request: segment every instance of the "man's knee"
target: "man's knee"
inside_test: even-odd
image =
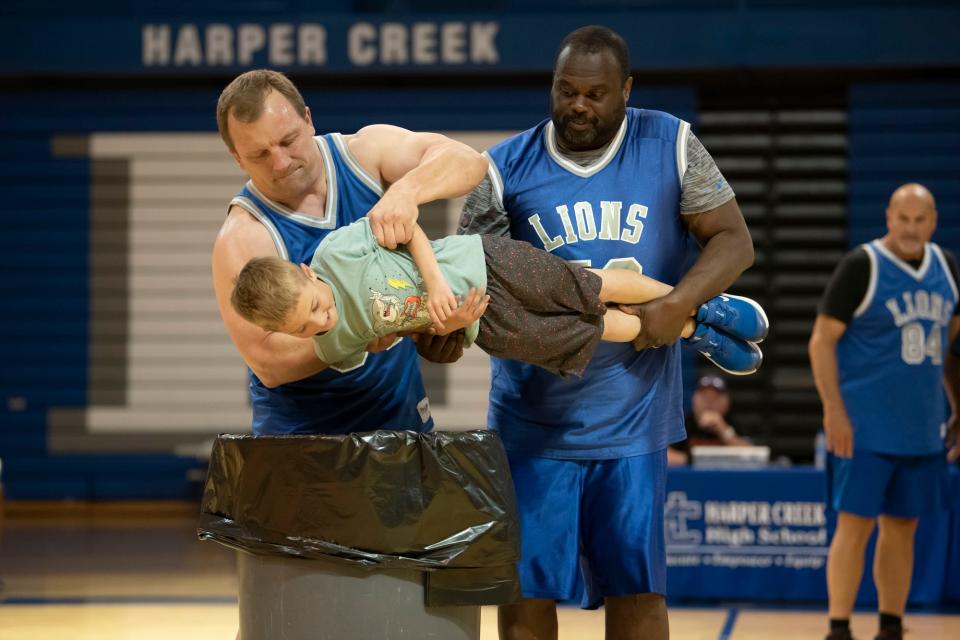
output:
[[[625,595],[605,598],[606,614],[607,639],[623,639],[666,640],[669,636],[669,624],[665,596],[655,593]]]
[[[662,594],[656,593],[641,593],[622,596],[609,596],[604,599],[607,606],[612,605],[616,607],[628,607],[640,610],[662,607],[665,611],[665,598]]]
[[[557,624],[556,605],[555,601],[547,599],[524,599],[516,604],[502,605],[498,608],[498,626],[501,640],[548,640],[557,638]]]
[[[880,533],[889,537],[891,535],[899,537],[912,537],[916,530],[918,523],[918,518],[907,518],[888,515],[882,515],[878,518]]]
[[[838,517],[836,530],[834,536],[834,540],[841,539],[851,543],[865,546],[869,539],[875,524],[875,519],[845,512],[841,512]]]

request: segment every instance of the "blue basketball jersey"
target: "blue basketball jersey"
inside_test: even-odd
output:
[[[346,373],[329,368],[306,379],[272,388],[265,387],[253,372],[249,370],[249,389],[253,412],[253,431],[257,434],[315,433],[334,434],[389,428],[428,431],[433,425],[414,346],[411,340],[403,339],[386,351],[376,354],[366,354],[364,365]],[[316,137],[326,171],[327,191],[325,214],[320,218],[293,211],[264,197],[250,181],[231,202],[247,211],[261,222],[271,235],[279,256],[292,262],[309,264],[320,241],[336,228],[347,225],[365,216],[383,194],[382,185],[362,168],[349,152],[342,135],[335,133]]]
[[[581,167],[557,151],[553,123],[548,120],[489,149],[491,183],[510,219],[510,236],[582,265],[597,268],[630,268],[673,285],[681,278],[687,265],[688,233],[680,218],[680,195],[688,124],[666,113],[629,108],[622,125],[604,156],[594,166]],[[600,343],[582,379],[564,380],[535,366],[510,360],[493,359],[488,425],[499,432],[508,450],[544,457],[575,459],[617,458],[653,452],[685,437],[683,424],[680,345],[636,352],[629,344]]]
[[[854,430],[854,449],[900,455],[922,455],[942,452],[948,409],[943,383],[943,363],[948,343],[948,330],[958,299],[957,287],[941,250],[936,244],[927,243],[920,267],[916,269],[896,256],[877,239],[862,246],[869,258],[871,270],[867,292],[837,345],[837,354],[840,390]]]

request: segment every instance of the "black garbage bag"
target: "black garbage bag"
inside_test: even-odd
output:
[[[428,572],[425,591],[427,606],[504,604],[520,597],[515,563],[519,558],[519,522],[507,459],[497,434],[490,431],[442,432],[424,433],[384,430],[336,436],[251,436],[221,435],[214,444],[203,495],[198,536],[250,553],[337,561],[373,569],[413,569]]]

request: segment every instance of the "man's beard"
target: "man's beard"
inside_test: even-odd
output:
[[[597,117],[579,119],[572,115],[563,116],[558,118],[555,114],[553,122],[562,146],[575,150],[587,150],[601,147],[606,144],[613,138],[622,118],[615,118],[608,122],[603,122]],[[588,129],[577,130],[569,125],[575,121],[579,123],[587,123],[591,125]]]

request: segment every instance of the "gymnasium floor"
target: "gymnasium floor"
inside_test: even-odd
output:
[[[48,506],[10,505],[0,536],[0,637],[4,640],[50,640],[66,638],[73,640],[234,640],[237,627],[236,582],[233,552],[213,543],[196,541],[195,516],[190,505],[152,503],[141,505],[59,506],[52,512]],[[671,607],[671,638],[685,640],[750,639],[822,639],[826,613],[816,610],[778,610],[745,606],[708,608]],[[908,638],[939,639],[960,638],[960,615],[914,613],[907,617]],[[562,640],[602,640],[603,614],[564,607],[559,614]],[[855,616],[852,627],[859,638],[870,640],[875,630],[875,615],[866,613]],[[496,640],[496,613],[492,607],[482,610],[481,640]]]

